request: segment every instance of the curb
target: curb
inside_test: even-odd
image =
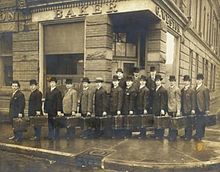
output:
[[[107,156],[100,160],[100,168],[108,170],[125,171],[130,172],[128,171],[137,172],[191,172],[205,172],[210,171],[215,172],[219,171],[220,167],[220,157],[219,157],[212,161],[188,163],[184,164],[180,163],[152,163],[140,162],[124,161],[116,160],[109,158]],[[64,164],[72,165],[75,166],[79,167],[76,162],[77,156],[78,156],[82,153],[77,154],[65,153],[65,152],[49,150],[29,147],[18,145],[4,143],[0,143],[0,150],[31,156],[33,156],[46,159]]]
[[[75,155],[74,154],[57,151],[48,150],[44,149],[28,147],[19,145],[3,143],[0,143],[0,150],[15,153],[22,154],[30,156],[33,156],[41,158],[49,159],[51,160],[60,162],[66,164],[74,164],[75,159]]]

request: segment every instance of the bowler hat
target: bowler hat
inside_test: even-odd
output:
[[[155,81],[158,80],[163,80],[163,77],[162,79],[161,74],[160,76],[159,74],[155,76]]]
[[[65,83],[68,84],[72,84],[72,79],[66,79]]]
[[[95,81],[96,83],[101,82],[103,82],[104,81],[102,77],[97,77]]]
[[[183,77],[183,81],[191,81],[190,76],[188,75],[184,75]]]
[[[54,81],[55,82],[57,83],[57,81],[56,77],[51,77],[49,81],[50,82]]]
[[[117,75],[114,75],[113,77],[113,81],[118,81],[119,80]]]
[[[82,82],[85,82],[90,83],[90,81],[88,77],[83,77],[82,80]]]
[[[204,78],[203,74],[199,73],[198,75],[197,73],[197,80],[203,80]]]
[[[150,68],[150,72],[152,72],[156,71],[156,70],[154,66],[151,66]]]
[[[133,69],[133,73],[139,73],[140,69],[138,67],[134,67]]]
[[[30,80],[29,84],[30,82],[30,85],[37,85],[37,81],[35,79],[31,79],[33,80]]]
[[[119,67],[116,71],[116,73],[120,72],[123,73],[123,70],[120,68]]]
[[[133,81],[133,77],[129,75],[129,76],[126,77],[126,81]]]
[[[170,81],[176,81],[176,77],[174,75],[170,75],[169,80]]]
[[[146,81],[147,80],[146,76],[142,75],[141,74],[140,80]]]

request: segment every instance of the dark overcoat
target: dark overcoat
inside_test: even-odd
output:
[[[40,111],[42,115],[42,94],[37,88],[35,91],[31,92],[29,99],[28,114],[30,116],[34,116],[36,115],[36,111]]]
[[[167,91],[162,85],[159,89],[154,91],[153,95],[153,99],[152,110],[153,114],[157,115],[155,116],[160,116],[161,112],[161,110],[165,110],[163,111],[167,112],[167,108],[168,98]]]
[[[45,101],[44,110],[47,114],[48,112],[48,118],[56,117],[57,115],[57,111],[62,111],[62,95],[59,89],[57,88],[56,88],[51,91],[50,90],[46,92],[46,96]]]
[[[210,98],[209,93],[209,89],[203,85],[201,86],[197,89],[195,89],[196,105],[196,110],[199,112],[206,113],[204,112],[209,111]]]
[[[110,107],[109,109],[111,114],[116,114],[117,111],[122,111],[123,95],[123,89],[119,86],[115,88],[113,88],[115,87],[111,88],[110,97]]]
[[[107,112],[107,94],[106,90],[102,87],[100,89],[96,89],[95,94],[95,116],[102,116],[103,112]]]
[[[141,87],[138,91],[137,98],[137,107],[138,113],[139,113],[143,114],[144,110],[148,110],[149,106],[149,90],[146,86],[142,88]]]
[[[19,90],[17,91],[16,91],[14,95],[13,94],[10,100],[9,111],[9,113],[10,119],[18,117],[19,112],[20,113],[24,115],[25,102],[25,98],[23,93]]]
[[[181,112],[184,114],[189,114],[187,115],[191,114],[192,109],[193,110],[195,110],[195,90],[194,90],[190,87],[185,90],[185,88],[182,88],[181,91]]]
[[[149,90],[149,110],[148,108],[149,111],[152,110],[153,100],[153,95],[156,88],[156,84],[154,80],[150,77],[147,78],[147,84],[146,82],[147,87]]]
[[[80,104],[79,111],[82,115],[86,115],[88,112],[92,113],[93,111],[93,99],[94,91],[93,91],[89,88],[85,90],[81,90],[83,91],[81,92],[79,98],[80,96]]]
[[[126,88],[126,90],[124,92],[123,111],[122,109],[123,115],[128,115],[129,113],[129,111],[133,111],[135,114],[136,110],[136,104],[137,92],[134,86],[129,87],[131,88]]]

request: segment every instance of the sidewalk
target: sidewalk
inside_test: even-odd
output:
[[[180,138],[175,142],[169,142],[166,138],[162,141],[157,141],[151,138],[145,139],[131,138],[133,139],[89,139],[85,140],[80,138],[68,141],[63,138],[57,141],[49,141],[43,138],[40,142],[29,141],[32,132],[26,133],[24,141],[18,143],[8,140],[8,138],[12,133],[10,124],[1,124],[0,127],[1,132],[0,137],[0,150],[17,153],[49,159],[60,162],[82,167],[86,166],[91,168],[95,167],[110,170],[139,172],[144,171],[155,172],[160,171],[192,172],[201,171],[210,172],[219,172],[220,166],[220,121],[217,125],[206,129],[206,136],[203,141],[199,142],[193,141],[184,141]],[[212,107],[211,111],[214,112],[219,111],[219,101]],[[183,131],[179,131],[180,135],[183,134]],[[64,133],[65,129],[61,132]]]

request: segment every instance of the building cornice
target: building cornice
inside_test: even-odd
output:
[[[128,1],[126,0],[95,0],[79,1],[68,0],[64,0],[59,2],[45,3],[37,5],[28,5],[28,8],[33,12],[31,13],[36,13],[41,12],[54,10],[61,9],[71,8],[76,7],[92,5],[102,4],[111,3],[115,3],[121,1]]]

